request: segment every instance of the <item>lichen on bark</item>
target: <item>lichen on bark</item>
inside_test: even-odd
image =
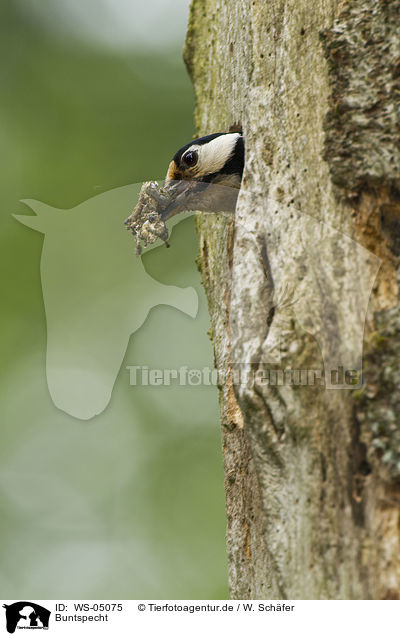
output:
[[[400,189],[400,49],[399,26],[400,0],[350,0],[331,27],[322,34],[328,64],[331,92],[325,126],[326,139],[324,156],[329,163],[333,182],[344,189],[347,196],[354,196],[364,187],[388,185]]]
[[[376,464],[381,477],[386,481],[400,483],[400,428],[399,424],[400,404],[400,306],[388,310],[384,310],[375,314],[376,331],[371,334],[365,350],[364,363],[365,385],[359,390],[355,392],[356,415],[364,430],[364,436],[368,449],[368,461]]]

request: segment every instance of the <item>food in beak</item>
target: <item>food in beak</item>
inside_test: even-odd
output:
[[[159,239],[167,243],[168,237],[168,231],[163,216],[163,212],[171,203],[171,198],[169,193],[156,182],[151,181],[143,183],[139,196],[138,203],[129,217],[124,222],[127,228],[134,236],[136,240],[136,253],[138,257],[141,253],[143,248]]]
[[[165,222],[174,215],[185,210],[194,210],[193,206],[188,205],[190,200],[195,192],[201,190],[196,183],[188,181],[175,181],[163,186],[154,181],[144,182],[141,189],[137,205],[131,214],[124,222],[128,230],[136,237],[136,253],[140,256],[143,248],[159,239],[163,240],[167,244],[169,234]]]
[[[238,193],[238,189],[201,181],[178,180],[168,182],[162,186],[157,182],[153,181],[145,182],[141,189],[137,205],[131,214],[125,221],[126,228],[134,235],[136,242],[136,253],[140,256],[143,248],[159,239],[167,244],[169,234],[165,222],[174,215],[184,211],[223,212],[234,212]]]

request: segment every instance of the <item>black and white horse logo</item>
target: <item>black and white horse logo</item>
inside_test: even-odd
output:
[[[17,627],[21,629],[48,629],[49,619],[51,612],[45,608],[35,603],[28,601],[21,601],[9,605],[5,604],[3,606],[6,611],[6,626],[9,633],[14,633]]]

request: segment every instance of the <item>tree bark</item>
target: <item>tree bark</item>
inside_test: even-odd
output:
[[[196,94],[196,123],[199,135],[242,126],[246,148],[246,165],[235,216],[199,215],[200,254],[199,263],[209,304],[216,365],[221,375],[220,397],[227,500],[227,540],[230,588],[233,598],[379,599],[400,597],[400,473],[399,394],[400,314],[398,280],[400,241],[400,37],[398,23],[400,0],[192,0],[185,56]],[[363,380],[359,382],[363,347]]]

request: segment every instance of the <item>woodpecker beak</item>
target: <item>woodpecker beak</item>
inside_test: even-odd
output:
[[[198,197],[206,190],[209,185],[208,183],[185,180],[181,180],[165,184],[165,189],[170,194],[172,201],[162,212],[162,217],[164,221],[179,213],[179,212],[197,209],[196,205],[198,205]]]

